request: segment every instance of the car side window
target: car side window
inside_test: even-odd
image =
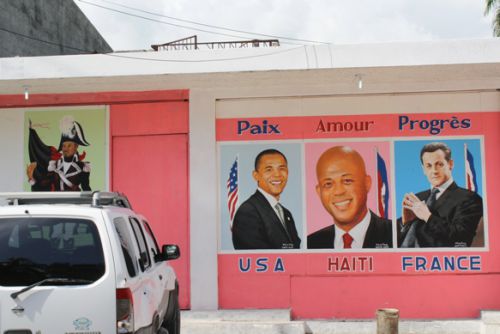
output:
[[[130,232],[127,225],[127,221],[122,217],[118,217],[113,220],[113,224],[118,235],[123,255],[129,276],[132,277],[136,276],[138,272],[138,262],[136,256],[134,256],[133,245],[134,242]]]
[[[151,266],[151,262],[150,257],[145,238],[143,231],[138,220],[134,218],[130,218],[130,222],[137,242],[139,246],[139,251],[140,255],[139,260],[139,264],[143,272],[144,271]]]
[[[143,223],[146,239],[150,249],[152,252],[154,257],[156,257],[160,253],[159,249],[158,244],[149,224],[148,225],[147,221],[143,220],[142,223]]]

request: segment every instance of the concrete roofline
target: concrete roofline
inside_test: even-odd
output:
[[[455,40],[420,42],[405,42],[370,44],[297,46],[291,47],[238,49],[174,51],[152,52],[150,51],[84,55],[0,58],[0,81],[66,78],[128,76],[143,75],[220,73],[259,71],[355,68],[434,65],[500,63],[500,40],[493,38],[485,39]]]

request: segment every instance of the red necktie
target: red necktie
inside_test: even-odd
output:
[[[342,238],[343,238],[344,248],[345,249],[350,249],[353,241],[353,238],[347,233],[345,233]]]

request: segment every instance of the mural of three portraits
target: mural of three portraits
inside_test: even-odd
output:
[[[249,121],[225,120],[218,143],[219,179],[220,245],[222,253],[237,250],[257,251],[284,250],[291,252],[337,251],[390,252],[407,249],[432,249],[483,248],[487,244],[483,163],[484,153],[483,136],[431,136],[354,138],[329,138],[313,139],[303,135],[303,139],[287,138],[275,140],[282,133],[275,133],[271,140],[246,140],[228,132],[229,125],[241,132],[241,123]],[[262,125],[254,130],[256,134],[264,133]]]

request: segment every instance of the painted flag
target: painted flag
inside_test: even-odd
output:
[[[227,203],[229,211],[230,221],[231,227],[233,220],[238,204],[238,191],[239,193],[238,186],[238,158],[237,156],[230,170],[229,175],[227,182],[227,188],[228,192]]]
[[[378,187],[377,191],[378,203],[378,207],[379,215],[384,218],[388,218],[389,189],[388,182],[386,165],[384,160],[377,151],[377,171]]]
[[[476,173],[474,165],[474,160],[473,156],[467,147],[467,144],[464,144],[465,158],[465,167],[466,187],[467,189],[474,192],[477,192],[478,188],[477,183]]]

